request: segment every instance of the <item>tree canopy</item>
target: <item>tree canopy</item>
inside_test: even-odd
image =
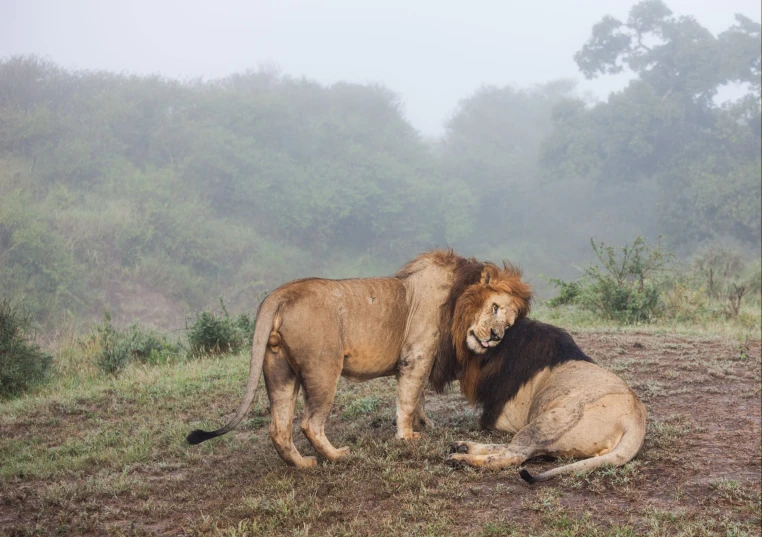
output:
[[[626,22],[607,16],[594,26],[591,36],[574,58],[588,79],[629,69],[637,76],[623,91],[611,95],[607,102],[590,107],[578,99],[563,103],[554,110],[554,133],[544,141],[541,159],[547,178],[558,181],[571,177],[582,177],[600,185],[629,185],[632,189],[655,180],[659,191],[652,201],[658,205],[660,217],[654,226],[667,235],[672,244],[688,247],[702,241],[732,237],[745,243],[760,243],[760,25],[738,14],[736,24],[716,37],[690,17],[676,17],[660,0],[647,0],[634,5]],[[748,91],[742,98],[720,105],[715,101],[719,90],[731,83],[744,83]]]
[[[635,3],[626,22],[604,16],[574,57],[583,75],[591,79],[627,70],[635,77],[626,88],[597,103],[579,96],[573,81],[554,81],[528,88],[483,87],[459,102],[440,140],[428,144],[408,122],[398,96],[382,85],[339,83],[327,86],[262,68],[218,80],[181,82],[158,76],[134,76],[98,71],[71,71],[31,55],[0,60],[0,298],[27,298],[41,320],[64,310],[99,315],[105,308],[138,316],[137,303],[191,309],[215,302],[221,293],[231,305],[251,309],[262,293],[289,279],[310,275],[340,277],[389,273],[406,259],[429,247],[452,245],[465,254],[521,262],[529,272],[566,276],[587,254],[590,236],[611,242],[630,242],[635,235],[658,236],[685,256],[710,242],[732,242],[757,253],[760,247],[760,24],[742,16],[716,37],[691,17],[677,17],[659,0]],[[731,84],[737,98],[720,103],[717,98]]]

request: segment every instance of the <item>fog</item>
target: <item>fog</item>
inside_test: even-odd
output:
[[[340,81],[383,84],[400,95],[406,116],[425,135],[439,135],[458,102],[483,85],[526,87],[562,78],[579,79],[579,89],[603,100],[612,91],[621,89],[631,77],[627,73],[585,81],[571,57],[589,37],[591,27],[607,13],[625,21],[632,2],[628,0],[591,0],[584,2],[447,2],[427,0],[412,2],[399,0],[371,1],[331,0],[319,2],[281,1],[163,1],[139,0],[124,2],[93,0],[0,0],[0,57],[32,53],[46,57],[65,68],[94,69],[141,74],[158,73],[177,78],[217,78],[264,65],[278,66],[284,73],[330,84]],[[760,21],[759,0],[674,0],[667,3],[676,15],[694,15],[700,24],[716,34],[732,25],[735,12]]]
[[[345,277],[389,274],[414,255],[429,248],[451,246],[463,255],[521,264],[541,299],[554,294],[553,279],[575,279],[594,258],[591,240],[621,247],[641,236],[678,254],[685,274],[708,260],[750,259],[758,264],[762,235],[762,176],[760,101],[760,6],[757,0],[703,1],[607,1],[536,3],[361,2],[146,2],[0,0],[0,299],[23,297],[40,321],[71,312],[99,317],[105,309],[123,317],[176,327],[179,314],[214,305],[222,294],[235,310],[251,310],[261,296],[287,280],[306,276]]]

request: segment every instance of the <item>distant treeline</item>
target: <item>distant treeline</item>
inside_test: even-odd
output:
[[[683,258],[718,240],[757,255],[760,248],[760,24],[739,16],[736,24],[716,38],[691,18],[675,18],[659,1],[634,5],[627,23],[604,17],[575,58],[584,76],[595,77],[628,67],[638,75],[627,88],[599,104],[580,97],[571,81],[556,81],[529,89],[485,87],[459,103],[441,139],[427,142],[405,119],[397,95],[382,86],[341,83],[327,86],[261,69],[213,81],[181,82],[157,76],[140,77],[104,72],[66,70],[35,56],[0,59],[0,297],[27,300],[40,321],[56,322],[62,311],[96,316],[105,309],[167,326],[178,321],[167,314],[208,306],[223,294],[232,308],[253,310],[260,295],[289,279],[311,275],[340,277],[388,273],[406,259],[429,247],[450,245],[465,254],[496,260],[507,258],[522,264],[536,284],[538,273],[565,278],[588,256],[589,237],[616,242],[660,234]],[[720,106],[713,99],[721,87],[734,82],[743,84],[745,97]]]

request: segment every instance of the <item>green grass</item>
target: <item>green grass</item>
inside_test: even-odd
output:
[[[531,316],[541,321],[557,325],[574,331],[591,331],[607,333],[622,333],[641,332],[655,334],[673,334],[703,336],[707,334],[731,337],[742,341],[746,339],[760,339],[762,335],[762,307],[758,298],[744,303],[739,319],[732,319],[720,313],[706,316],[698,320],[684,321],[661,319],[651,322],[624,324],[611,320],[604,320],[594,314],[576,305],[565,305],[551,308],[542,302],[533,308]]]
[[[684,411],[669,410],[670,400],[720,386],[733,386],[734,403],[746,401],[746,391],[759,400],[758,342],[748,340],[746,358],[727,335],[711,333],[700,339],[606,330],[589,335],[588,347],[598,360],[637,380],[633,385],[649,406],[649,427],[645,445],[636,459],[621,468],[604,468],[591,474],[566,476],[531,488],[520,481],[515,470],[454,470],[443,463],[451,441],[507,442],[511,435],[478,429],[478,412],[467,405],[455,388],[440,396],[428,395],[427,408],[437,425],[414,443],[395,441],[393,424],[396,384],[392,377],[357,384],[341,381],[326,432],[336,446],[348,445],[352,452],[346,460],[302,472],[283,465],[268,437],[268,400],[261,385],[249,416],[232,434],[190,447],[183,440],[190,429],[220,427],[238,406],[248,372],[248,355],[242,354],[156,365],[129,364],[116,379],[98,372],[91,364],[77,364],[74,352],[65,355],[70,375],[24,397],[0,404],[0,515],[0,535],[61,534],[151,535],[178,532],[188,535],[362,535],[537,535],[661,536],[666,535],[759,535],[760,511],[759,479],[726,473],[741,468],[738,457],[719,463],[700,452],[709,424]],[[296,419],[296,445],[305,455],[314,453],[299,431]],[[642,342],[644,355],[631,355],[633,341]],[[695,354],[711,346],[722,350],[713,355]],[[664,377],[663,369],[675,370],[680,374]],[[726,401],[727,389],[715,401]],[[715,449],[725,449],[719,436]],[[557,460],[544,468],[565,463]]]

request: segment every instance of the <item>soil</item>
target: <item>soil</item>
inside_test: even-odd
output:
[[[350,445],[353,455],[341,463],[325,464],[306,472],[284,467],[269,441],[266,427],[255,420],[231,434],[236,442],[216,445],[212,453],[192,456],[177,448],[163,461],[126,465],[116,473],[127,483],[122,489],[106,493],[82,484],[105,474],[103,468],[43,479],[20,476],[0,488],[0,535],[210,534],[299,535],[526,535],[586,534],[663,535],[760,535],[760,488],[762,483],[760,342],[707,336],[681,336],[672,334],[572,332],[580,347],[600,364],[623,377],[648,406],[649,430],[644,447],[632,463],[615,471],[603,470],[584,476],[568,476],[530,486],[520,481],[517,470],[485,471],[448,468],[444,463],[448,443],[456,439],[507,442],[507,434],[478,430],[478,415],[454,389],[441,397],[427,391],[427,412],[437,425],[414,445],[393,440],[394,381],[382,379],[356,386],[342,381],[336,408],[325,429],[337,446]],[[14,436],[45,436],[45,421],[55,417],[71,427],[67,434],[77,434],[91,422],[61,412],[28,419],[12,428]],[[380,400],[371,412],[346,415],[353,396]],[[532,461],[527,467],[534,474],[564,461]],[[298,448],[307,455],[312,450],[299,433]],[[99,416],[98,407],[88,409],[90,418]],[[60,439],[49,438],[50,446],[60,445]],[[0,434],[11,434],[10,428],[1,428]]]

